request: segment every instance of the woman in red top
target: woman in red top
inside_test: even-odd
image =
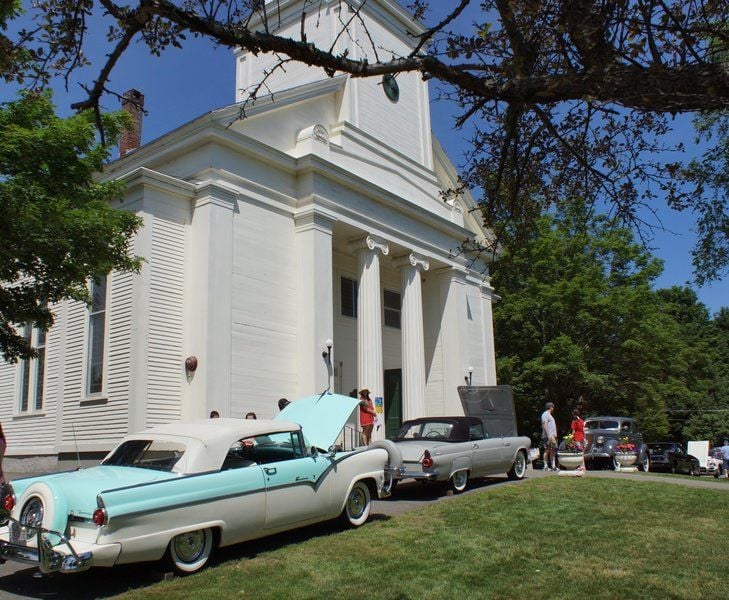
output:
[[[360,398],[359,413],[361,430],[360,433],[360,444],[364,446],[369,445],[370,442],[376,414],[372,400],[370,398],[370,393],[367,388],[363,388],[360,392]]]
[[[570,426],[571,431],[573,435],[575,443],[579,445],[579,449],[583,449],[585,441],[584,428],[584,420],[580,417],[579,410],[575,409],[573,412],[573,419]]]
[[[572,432],[576,450],[580,452],[584,452],[585,446],[584,424],[584,420],[580,417],[578,408],[573,411],[573,419],[570,425],[571,432]],[[579,470],[584,471],[586,467],[584,461],[584,456]]]

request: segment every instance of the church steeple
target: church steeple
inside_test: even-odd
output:
[[[324,0],[313,5],[302,0],[277,1],[266,4],[268,30],[278,35],[301,39],[303,29],[307,41],[326,51],[331,47],[336,55],[344,54],[353,59],[367,58],[370,62],[385,61],[410,54],[424,29],[397,2],[390,0],[369,0],[356,8],[338,0]],[[362,134],[427,167],[432,169],[432,150],[430,132],[429,99],[427,84],[418,73],[401,73],[394,76],[363,78],[349,77],[343,91],[338,98],[337,122],[346,123]],[[237,55],[236,101],[243,101],[265,77],[265,86],[258,91],[258,97],[270,91],[274,94],[301,86],[327,82],[330,78],[322,69],[291,61],[281,65],[281,57],[265,54],[256,55],[240,51]],[[251,27],[258,30],[266,29],[262,18]]]

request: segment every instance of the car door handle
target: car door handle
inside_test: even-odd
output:
[[[472,448],[474,449],[478,449],[479,447],[479,445],[475,443],[473,443]]]
[[[511,446],[511,442],[506,442],[505,441],[504,446],[508,447]]]
[[[264,468],[265,473],[268,475],[273,475],[277,473],[277,469],[275,468]]]

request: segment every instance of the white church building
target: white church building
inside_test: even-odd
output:
[[[264,419],[276,415],[278,398],[292,399],[328,390],[344,393],[367,386],[384,423],[374,437],[392,434],[403,420],[428,415],[463,414],[456,388],[469,379],[475,385],[496,385],[492,316],[493,293],[485,266],[455,252],[463,240],[487,236],[470,195],[442,195],[457,185],[456,171],[431,132],[428,86],[417,73],[403,73],[394,78],[327,77],[322,70],[290,62],[266,81],[273,94],[245,105],[245,118],[240,118],[241,103],[212,111],[130,152],[108,166],[103,177],[124,180],[127,190],[116,206],[139,215],[144,222],[133,242],[133,253],[144,258],[140,274],[112,272],[92,285],[93,306],[68,301],[55,307],[55,324],[47,334],[27,327],[26,334],[39,351],[39,358],[0,366],[0,414],[10,457],[93,457],[109,450],[124,434],[165,422],[206,417],[214,409],[222,416],[243,417],[249,410]],[[393,0],[370,0],[350,26],[350,35],[339,35],[347,4],[326,0],[305,21],[308,40],[358,59],[367,51],[369,40],[399,56],[408,54],[423,29]],[[240,52],[236,57],[238,103],[276,60],[274,56]],[[278,32],[299,39],[303,0],[283,1]]]

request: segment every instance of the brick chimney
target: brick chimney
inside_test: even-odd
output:
[[[132,127],[122,132],[119,145],[119,154],[121,158],[141,145],[141,137],[142,121],[144,105],[144,95],[136,89],[131,89],[123,94],[121,104],[122,110],[126,111],[132,118]]]

